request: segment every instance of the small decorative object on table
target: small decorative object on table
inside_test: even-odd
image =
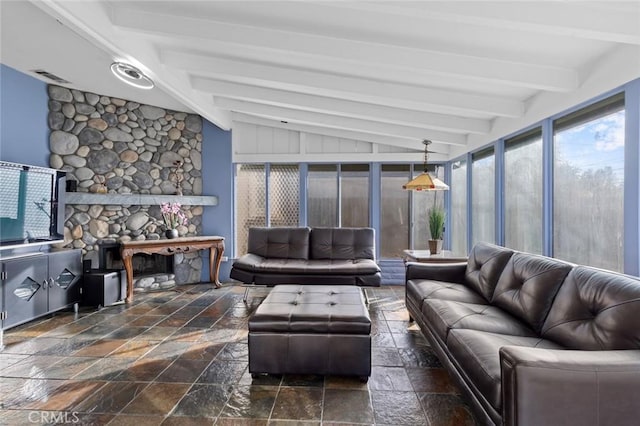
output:
[[[428,215],[430,234],[431,232],[431,238],[428,242],[431,254],[439,254],[442,249],[442,240],[444,231],[445,221],[445,213],[443,209],[434,206],[433,208],[429,210],[429,217]]]
[[[168,239],[172,239],[180,237],[179,236],[178,230],[176,229],[168,229],[165,231],[165,235]]]
[[[176,160],[178,161],[174,161],[173,166],[171,169],[172,170],[169,176],[171,181],[173,181],[176,189],[176,195],[181,196],[183,195],[182,184],[183,179],[184,181],[184,170],[182,161]]]
[[[182,211],[180,203],[162,203],[161,206],[161,211],[166,229],[165,236],[170,239],[179,237],[179,235],[177,227],[181,225],[187,225],[187,218],[184,212]]]

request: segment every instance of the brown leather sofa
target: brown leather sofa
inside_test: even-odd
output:
[[[375,234],[373,228],[320,228],[298,227],[254,227],[249,229],[248,242],[248,253],[238,258],[232,265],[230,277],[245,283],[273,286],[279,284],[323,284],[373,286],[379,286],[381,282],[381,271],[375,260]]]
[[[410,314],[471,403],[478,419],[482,424],[527,425],[635,425],[640,422],[640,282],[638,278],[570,263],[482,243],[473,248],[466,264],[406,264],[406,305]]]

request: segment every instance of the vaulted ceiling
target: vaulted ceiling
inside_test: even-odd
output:
[[[239,123],[248,123],[371,142],[420,151],[422,138],[430,138],[447,159],[521,128],[640,76],[640,1],[549,2],[353,1],[46,1],[3,1],[0,5],[2,24],[2,63],[39,78],[32,70],[43,69],[70,82],[66,86],[169,108],[196,112],[225,130]],[[150,92],[128,87],[109,74],[110,62],[126,61],[142,69],[157,85]]]

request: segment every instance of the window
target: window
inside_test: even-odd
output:
[[[431,239],[428,222],[428,213],[431,208],[435,207],[444,208],[444,191],[411,191],[412,207],[412,245],[413,249],[428,249],[428,240]],[[444,181],[444,168],[435,166],[429,165],[428,170],[431,176],[435,176]],[[412,179],[424,172],[424,165],[414,165]]]
[[[495,157],[493,147],[487,149],[472,155],[472,246],[481,241],[495,243]]]
[[[467,215],[466,211],[467,205],[467,164],[466,160],[461,160],[453,163],[452,166],[451,179],[452,179],[450,191],[451,203],[450,221],[452,230],[451,239],[451,250],[455,255],[468,255],[467,240]]]
[[[410,222],[409,201],[410,191],[402,190],[402,185],[408,182],[410,175],[410,165],[385,165],[384,163],[381,167],[381,207],[380,254],[381,258],[399,258],[403,256],[403,250],[409,248],[409,226]]]
[[[402,186],[412,179],[424,172],[424,165],[414,165],[382,164],[381,169],[381,206],[380,257],[385,258],[402,258],[404,249],[428,249],[428,241],[430,237],[428,222],[428,210],[435,206],[444,207],[444,191],[411,191],[403,190]],[[428,171],[432,176],[444,179],[444,168],[429,164]]]
[[[339,226],[344,227],[369,227],[369,164],[360,164],[322,165],[314,164],[309,166],[307,182],[308,202],[308,226],[327,227]]]
[[[553,126],[554,133],[553,200],[553,256],[574,262],[623,272],[623,211],[625,122],[624,95],[620,94],[597,103],[554,121]]]
[[[337,165],[322,165],[314,164],[309,166],[307,181],[307,222],[309,227],[333,227],[338,226],[338,217],[337,213],[338,197]]]
[[[248,231],[249,227],[272,226],[299,226],[299,165],[269,165],[268,169],[264,164],[238,164],[236,168],[235,186],[236,190],[236,206],[235,210],[236,218],[236,257],[246,253],[248,238]],[[269,170],[269,195],[267,199],[267,187],[266,170]],[[269,208],[269,217],[267,217],[267,201]]]
[[[341,165],[340,182],[341,204],[341,227],[368,227],[370,222],[369,217],[369,164],[358,164],[356,165]]]
[[[236,206],[235,210],[236,214],[236,255],[239,256],[246,253],[247,249],[248,229],[251,227],[262,226],[266,226],[266,188],[265,165],[241,164],[236,167]]]
[[[504,204],[505,216],[504,220],[505,246],[517,250],[541,254],[543,249],[542,218],[542,130],[538,128],[505,141],[504,166]]]
[[[298,165],[271,165],[269,179],[269,226],[298,226],[299,222],[299,212],[300,208],[299,203],[300,181]]]

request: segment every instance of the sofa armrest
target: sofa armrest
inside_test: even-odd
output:
[[[406,281],[418,279],[426,279],[464,284],[467,262],[453,263],[423,263],[407,262],[405,274]]]
[[[640,350],[594,351],[564,350],[556,350],[510,346],[505,346],[500,349],[503,406],[502,411],[503,424],[507,426],[550,425],[578,424],[583,425],[622,425],[637,424],[640,414]]]

